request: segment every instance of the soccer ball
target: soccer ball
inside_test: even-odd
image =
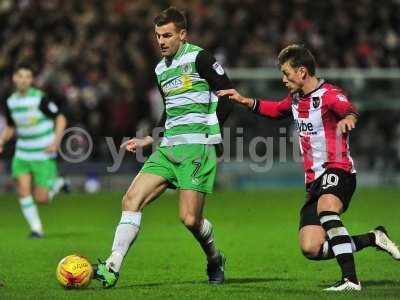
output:
[[[59,263],[57,267],[56,274],[57,279],[62,286],[66,288],[82,288],[86,287],[90,284],[93,272],[92,266],[86,258],[82,256],[78,255],[69,255],[62,259]]]

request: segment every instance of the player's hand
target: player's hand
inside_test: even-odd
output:
[[[50,153],[53,154],[57,152],[59,147],[59,144],[54,142],[48,146],[45,150],[46,153]]]
[[[248,108],[252,108],[254,105],[254,99],[250,98],[243,97],[243,96],[239,94],[237,90],[233,89],[226,89],[228,90],[223,90],[217,91],[217,96],[219,97],[228,96],[229,99],[234,101],[238,103],[250,107]]]
[[[121,144],[120,148],[125,148],[127,151],[135,153],[133,152],[135,152],[137,148],[141,148],[151,144],[154,142],[153,138],[149,136],[148,136],[144,138],[133,138]]]
[[[351,115],[347,116],[338,122],[337,127],[337,134],[344,134],[348,132],[349,132],[355,128],[355,125],[357,121],[357,119],[355,116]]]

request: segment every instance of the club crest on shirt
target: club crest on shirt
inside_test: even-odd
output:
[[[181,72],[183,74],[191,74],[192,72],[192,65],[191,63],[187,63],[185,64],[184,64],[180,66]]]
[[[320,104],[320,98],[318,97],[312,97],[312,103],[314,108],[318,108]]]

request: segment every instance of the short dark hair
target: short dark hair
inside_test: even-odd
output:
[[[310,75],[313,76],[315,75],[316,66],[316,62],[314,57],[310,50],[305,47],[305,46],[297,44],[293,44],[288,46],[281,51],[278,56],[279,66],[281,66],[285,63],[289,61],[290,65],[295,68],[302,66],[306,67]]]
[[[187,23],[185,15],[182,11],[179,10],[175,7],[170,7],[162,11],[155,17],[154,22],[155,26],[160,26],[165,25],[172,22],[179,30],[183,29],[187,29]]]
[[[14,68],[14,73],[15,73],[22,69],[29,70],[33,73],[31,74],[35,74],[35,67],[30,62],[26,61],[21,61],[16,64]]]

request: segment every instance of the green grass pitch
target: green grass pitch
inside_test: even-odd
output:
[[[44,240],[27,240],[28,229],[21,215],[15,196],[3,194],[0,199],[0,280],[4,285],[0,290],[0,299],[226,299],[400,299],[400,263],[383,253],[371,248],[356,254],[357,269],[364,288],[360,294],[327,294],[320,290],[339,279],[340,273],[335,261],[315,262],[306,260],[300,253],[297,240],[298,212],[304,198],[303,189],[273,189],[247,192],[217,192],[208,198],[205,215],[214,223],[216,241],[227,257],[226,273],[227,281],[223,286],[210,286],[206,284],[205,260],[197,243],[178,220],[177,198],[175,193],[168,193],[149,206],[145,211],[140,235],[127,257],[122,269],[120,280],[114,289],[104,290],[96,280],[85,290],[65,290],[58,285],[55,276],[56,265],[61,258],[69,254],[77,253],[87,256],[93,263],[98,257],[106,258],[109,253],[115,228],[120,216],[120,199],[123,193],[103,193],[96,195],[74,194],[58,198],[52,205],[39,207],[46,232]],[[356,234],[365,232],[380,224],[386,225],[394,240],[400,241],[399,188],[360,189],[356,193],[349,210],[344,216],[344,221],[351,233]]]

